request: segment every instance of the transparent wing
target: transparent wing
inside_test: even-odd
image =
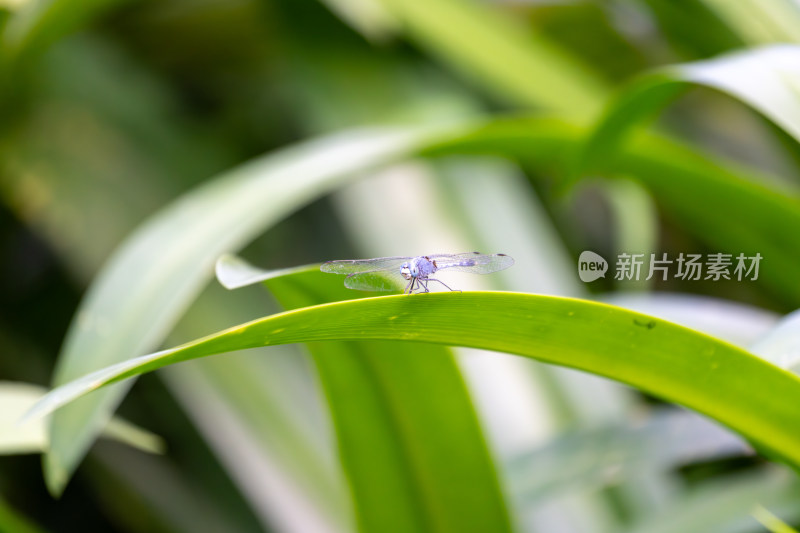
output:
[[[398,271],[394,272],[387,270],[366,272],[348,275],[345,279],[344,284],[347,288],[359,290],[374,291],[398,291],[403,287],[399,282],[403,279]]]
[[[444,263],[461,261],[473,259],[487,255],[476,251],[470,252],[455,254],[437,254],[424,256],[432,260],[436,260],[438,265],[439,261],[440,262]]]
[[[400,267],[403,263],[412,259],[412,257],[385,257],[381,258],[352,260],[343,260],[329,261],[324,263],[319,267],[322,272],[338,274],[352,274],[382,270],[396,270],[399,272]]]
[[[443,254],[428,256],[431,260],[436,260],[436,265],[438,270],[447,269],[453,271],[460,271],[481,274],[486,274],[496,272],[508,268],[514,264],[513,258],[504,254],[483,254],[476,252],[459,254]]]

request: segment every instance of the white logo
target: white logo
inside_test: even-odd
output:
[[[601,277],[604,277],[608,269],[608,263],[603,257],[591,251],[583,251],[580,255],[578,263],[578,272],[580,279],[584,282],[591,282]]]
[[[662,282],[672,278],[691,281],[702,280],[717,281],[721,280],[758,281],[760,264],[763,257],[759,252],[752,255],[727,253],[687,254],[681,252],[677,257],[661,252],[660,259],[656,253],[649,254],[649,262],[645,253],[623,253],[616,255],[616,263],[611,262],[614,267],[614,279],[618,281],[631,281],[650,280],[657,276]],[[581,280],[588,283],[605,276],[609,267],[607,261],[601,256],[591,251],[583,251],[580,255],[578,263],[578,273]]]

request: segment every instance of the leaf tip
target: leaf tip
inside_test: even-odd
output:
[[[43,460],[42,464],[44,477],[47,490],[53,498],[58,499],[62,496],[68,481],[68,476],[67,471],[55,455],[46,452],[43,456]]]

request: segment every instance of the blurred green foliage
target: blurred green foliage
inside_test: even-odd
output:
[[[798,304],[798,123],[800,50],[790,46],[770,81],[747,61],[757,46],[800,42],[800,7],[791,0],[572,1],[562,2],[439,0],[210,1],[8,0],[0,3],[0,118],[1,380],[46,385],[74,378],[88,370],[215,331],[281,309],[271,297],[259,291],[223,292],[212,283],[208,256],[238,249],[266,230],[243,251],[253,263],[278,268],[338,258],[484,249],[510,253],[518,264],[499,281],[508,289],[587,297],[599,292],[652,291],[654,316],[671,309],[661,293],[694,293],[671,318],[704,331],[738,333],[745,349]],[[795,526],[800,522],[797,475],[750,452],[729,433],[693,431],[675,438],[675,449],[691,450],[668,458],[655,438],[657,413],[675,409],[647,395],[543,365],[475,354],[452,357],[429,345],[404,361],[409,342],[390,347],[326,345],[256,351],[178,365],[142,378],[120,406],[120,415],[166,439],[163,457],[101,441],[79,462],[103,424],[105,415],[56,419],[62,428],[45,458],[47,483],[56,494],[76,472],[59,500],[46,493],[39,456],[0,456],[0,531],[242,531],[387,531],[380,523],[406,507],[387,502],[394,489],[423,510],[402,531],[488,530],[480,519],[496,520],[496,531],[764,531],[752,514],[757,504]],[[585,286],[562,274],[586,248],[610,257],[633,246],[655,252],[762,252],[762,277],[753,283],[668,281],[633,285],[607,278]],[[344,169],[323,186],[304,169],[323,149],[308,138],[364,126],[399,128],[388,132],[450,131],[441,141],[392,147],[374,158],[327,145]],[[223,178],[292,164],[272,190],[245,208],[215,193]],[[209,220],[243,220],[218,234],[202,230],[203,212],[159,226],[150,215],[179,212],[197,190],[207,190]],[[694,75],[707,61],[732,51],[743,54],[728,62],[735,81],[722,95]],[[388,467],[380,488],[358,456],[372,443],[371,429],[399,448],[376,462]],[[125,239],[135,231],[148,236],[140,263],[130,260],[109,297],[99,282],[135,251]],[[761,356],[778,364],[794,337],[785,329]],[[102,302],[94,336],[81,337],[87,315],[75,311]],[[537,460],[547,460],[549,488],[529,491]],[[425,404],[455,409],[459,425],[436,424],[441,413]],[[607,451],[607,432],[622,435],[625,453]],[[448,488],[449,473],[471,465],[477,470]],[[379,398],[386,415],[378,413],[351,398]],[[101,412],[109,416],[125,393],[119,389]],[[307,298],[275,292],[283,307]],[[462,455],[441,452],[469,438]],[[397,381],[376,379],[376,372],[402,373]],[[658,115],[648,132],[636,118]],[[654,69],[675,64],[667,81]],[[579,435],[588,445],[570,446],[571,435]],[[752,395],[771,395],[754,381]]]

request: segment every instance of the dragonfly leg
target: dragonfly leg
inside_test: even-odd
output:
[[[427,283],[428,279],[427,278],[421,279],[423,278],[419,278],[418,281],[419,287],[423,288],[425,293],[430,292],[428,288]]]
[[[442,284],[443,285],[448,289],[453,292],[457,292],[456,291],[461,293],[463,291],[459,290],[453,289],[446,284],[440,280],[433,278],[427,278],[426,282],[427,281],[435,281]]]
[[[414,278],[412,278],[409,282],[404,289],[403,293],[406,294],[411,294],[412,289],[413,291]]]

